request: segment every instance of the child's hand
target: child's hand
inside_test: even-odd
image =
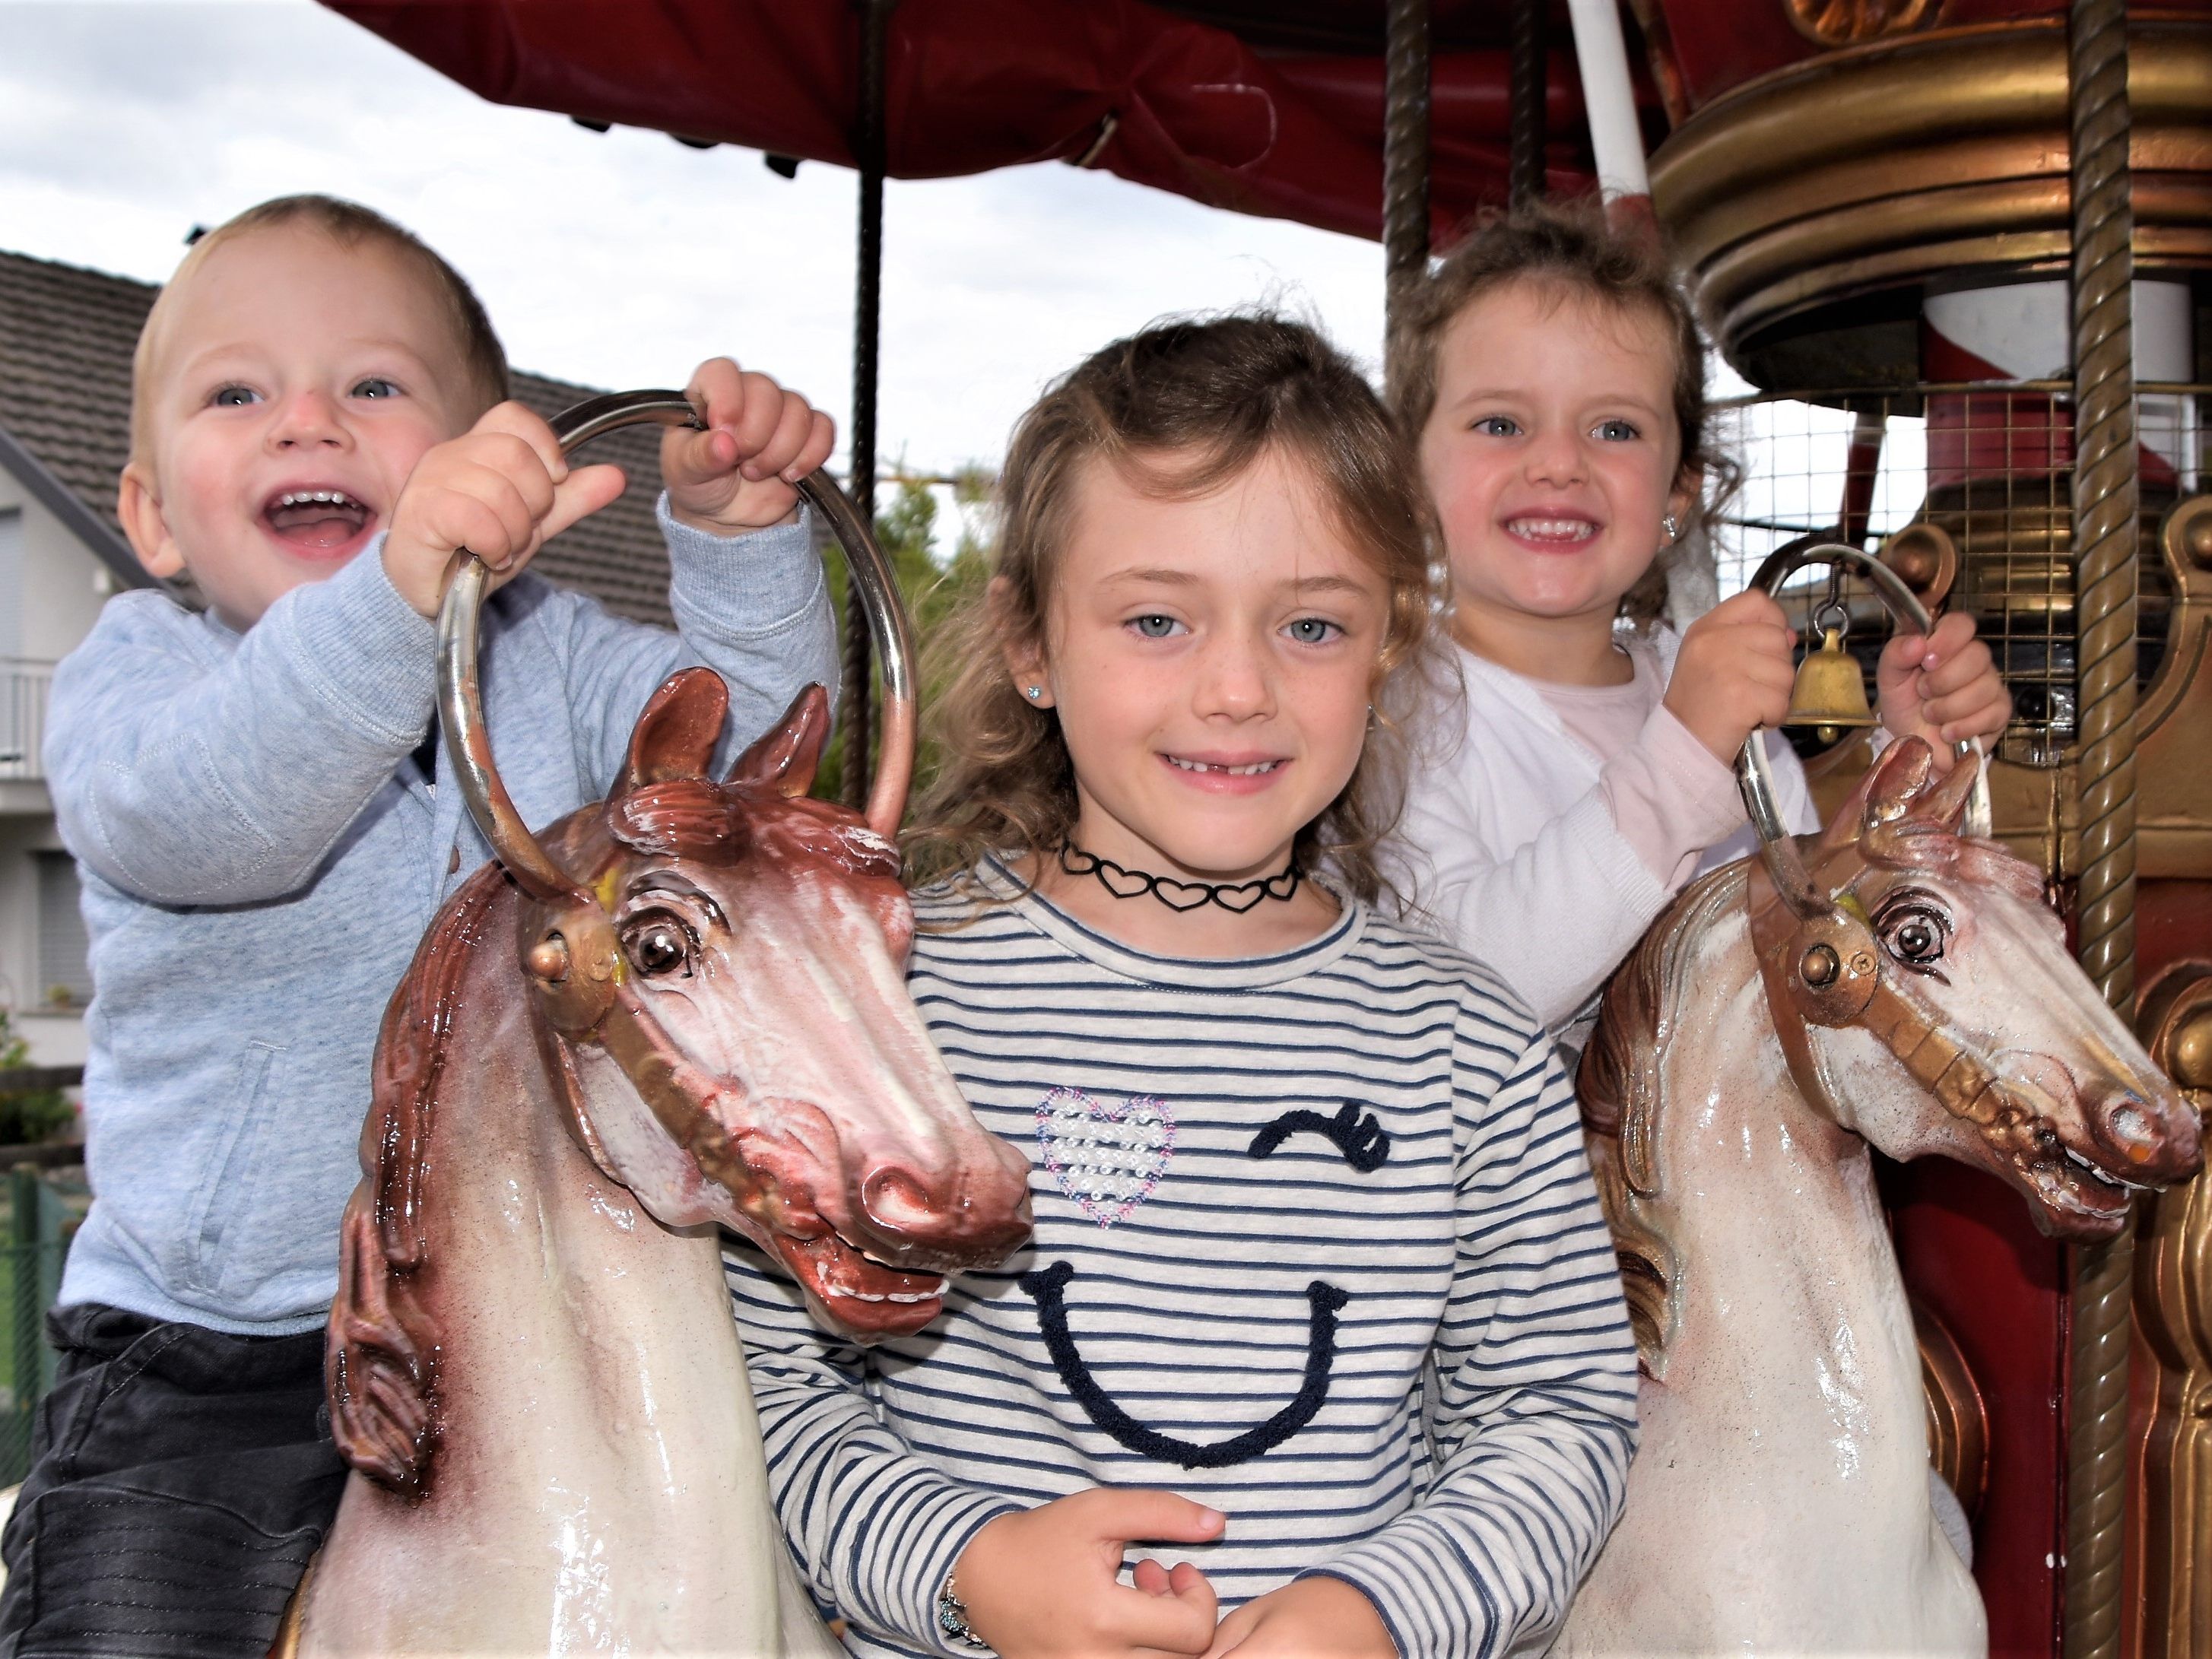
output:
[[[2002,732],[2014,712],[2010,696],[1997,673],[1988,646],[1976,638],[1972,617],[1956,611],[1939,618],[1929,635],[1900,635],[1889,641],[1876,665],[1881,724],[1896,738],[1920,735],[1934,748],[1938,772],[1949,771],[1955,742],[1972,738],[1994,738]]]
[[[1244,1604],[1221,1621],[1204,1659],[1224,1659],[1232,1653],[1241,1659],[1398,1659],[1398,1650],[1376,1607],[1364,1595],[1340,1579],[1319,1576],[1301,1578]]]
[[[1723,601],[1686,629],[1663,705],[1723,764],[1731,764],[1754,730],[1779,725],[1787,713],[1795,681],[1791,634],[1780,605],[1765,592],[1752,588]]]
[[[619,468],[601,464],[569,470],[550,425],[520,404],[508,402],[488,410],[470,432],[426,451],[409,477],[395,505],[381,557],[392,585],[418,614],[435,617],[453,555],[465,546],[490,567],[495,586],[520,572],[546,539],[619,497],[626,483]]]
[[[672,427],[662,439],[661,463],[672,514],[681,521],[719,536],[739,535],[794,519],[797,508],[796,482],[825,464],[834,446],[835,428],[830,418],[763,374],[743,372],[727,357],[702,362],[685,392],[707,424],[706,431]]]
[[[1225,1521],[1219,1513],[1167,1492],[1134,1488],[1093,1488],[1021,1513],[1000,1516],[978,1532],[958,1559],[953,1582],[975,1632],[1006,1659],[1110,1659],[1130,1654],[1199,1656],[1214,1641],[1218,1605],[1210,1584],[1195,1568],[1182,1563],[1168,1574],[1152,1563],[1139,1563],[1135,1589],[1117,1582],[1125,1549],[1133,1540],[1198,1542],[1218,1537]]]

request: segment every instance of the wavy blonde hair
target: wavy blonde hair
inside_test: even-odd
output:
[[[1385,888],[1374,849],[1396,822],[1406,779],[1405,722],[1425,680],[1431,614],[1428,514],[1410,449],[1358,369],[1312,327],[1277,315],[1252,313],[1160,324],[1104,348],[1051,386],[1018,423],[999,483],[1000,531],[989,587],[977,590],[936,634],[930,682],[943,685],[927,717],[937,762],[904,841],[917,881],[968,869],[987,854],[1025,855],[1054,849],[1072,834],[1079,811],[1073,765],[1054,711],[1032,706],[1016,688],[1004,655],[1009,641],[1041,647],[1077,483],[1084,467],[1105,461],[1145,490],[1168,499],[1194,499],[1222,488],[1272,450],[1303,465],[1347,542],[1367,555],[1389,590],[1387,621],[1373,679],[1374,721],[1353,775],[1320,815],[1297,832],[1293,854],[1306,868],[1325,867],[1349,892],[1370,902]]]

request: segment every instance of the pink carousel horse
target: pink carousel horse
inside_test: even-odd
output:
[[[1586,1127],[1643,1355],[1642,1433],[1623,1516],[1571,1611],[1558,1654],[1983,1655],[1984,1609],[1966,1565],[1939,1526],[1913,1322],[1874,1183],[1869,1144],[1899,1160],[1940,1153],[1992,1171],[2017,1188],[2045,1231],[2073,1239],[2107,1238],[2124,1225],[2132,1194],[2190,1176],[2200,1162],[2196,1116],[2076,967],[2035,868],[1959,825],[1978,769],[1969,761],[1936,784],[1927,745],[1912,738],[1888,750],[1854,799],[1804,852],[1786,837],[1692,885],[1651,930],[1610,985],[1581,1073]]]
[[[678,673],[650,702],[611,796],[535,837],[520,823],[491,765],[476,689],[475,635],[483,569],[465,560],[441,618],[442,707],[455,769],[497,854],[441,911],[386,1013],[328,1342],[334,1431],[356,1473],[278,1650],[307,1655],[546,1654],[815,1655],[838,1651],[798,1583],[768,1502],[761,1439],[720,1270],[716,1227],[733,1228],[782,1260],[823,1323],[865,1340],[920,1329],[939,1309],[944,1274],[1002,1260],[1028,1233],[1026,1161],[976,1123],[928,1040],[902,980],[913,923],[893,843],[912,759],[904,630],[886,568],[832,489],[808,491],[856,557],[887,667],[884,754],[867,817],[806,797],[828,727],[827,697],[811,687],[721,781],[708,775],[728,698],[710,671]],[[626,418],[686,419],[681,399],[643,394],[571,412],[568,444]]]

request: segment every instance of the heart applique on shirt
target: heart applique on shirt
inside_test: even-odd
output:
[[[1038,1139],[1042,1159],[1062,1190],[1102,1227],[1109,1227],[1129,1215],[1149,1197],[1167,1169],[1174,1150],[1175,1126],[1172,1110],[1162,1098],[1147,1096],[1133,1097],[1116,1109],[1102,1104],[1080,1090],[1059,1086],[1046,1095],[1036,1109]]]

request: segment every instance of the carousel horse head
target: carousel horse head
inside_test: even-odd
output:
[[[2038,871],[1995,842],[1963,834],[1961,822],[1978,766],[1966,759],[1937,781],[1929,745],[1916,738],[1893,745],[1830,827],[1804,847],[1774,839],[1749,872],[1750,929],[1777,1033],[1800,1091],[1833,1120],[1899,1161],[1938,1152],[1995,1173],[2022,1191],[2041,1230],[2069,1239],[2102,1240],[2124,1226],[2132,1194],[2190,1176],[2200,1164],[2197,1116],[2076,965]]]
[[[854,811],[808,797],[830,721],[827,695],[814,686],[718,781],[708,770],[728,702],[719,677],[692,668],[664,684],[638,721],[623,775],[606,802],[572,816],[546,837],[546,851],[572,881],[559,890],[525,888],[515,943],[550,1070],[563,1083],[576,1137],[596,1163],[668,1226],[716,1222],[743,1232],[785,1262],[825,1323],[865,1340],[920,1329],[939,1310],[944,1273],[999,1261],[1027,1235],[1026,1160],[976,1123],[922,1027],[902,978],[914,926],[896,847]]]

